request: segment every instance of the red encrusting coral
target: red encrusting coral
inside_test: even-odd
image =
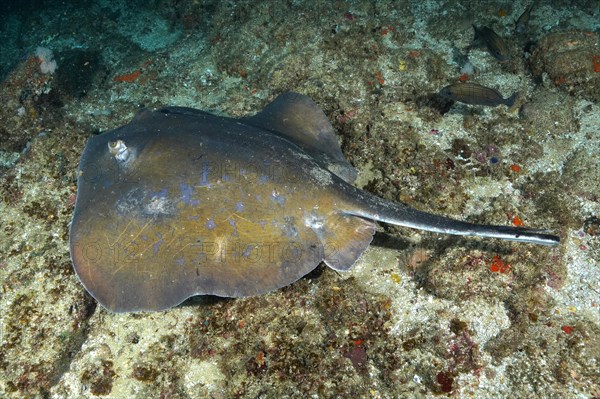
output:
[[[127,74],[119,75],[115,76],[113,80],[115,82],[124,82],[131,83],[137,80],[142,73],[143,72],[139,69],[135,71]]]
[[[572,326],[566,325],[561,327],[562,331],[566,334],[569,335],[574,331],[574,327]]]
[[[512,223],[517,227],[523,227],[524,225],[524,224],[521,218],[520,218],[516,215],[514,215],[512,219]]]
[[[511,270],[511,265],[507,263],[500,259],[499,255],[494,255],[491,262],[490,267],[490,271],[496,273],[500,273],[505,274],[510,272]]]
[[[599,73],[600,71],[600,55],[596,55],[592,57],[592,59],[593,69],[595,73]]]

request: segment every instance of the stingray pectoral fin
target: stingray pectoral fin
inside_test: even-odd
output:
[[[366,219],[356,216],[340,213],[336,213],[328,216],[322,223],[315,223],[312,228],[321,241],[323,253],[323,261],[334,270],[343,271],[349,270],[360,256],[368,247],[372,240],[375,229],[375,223],[371,220]]]
[[[242,123],[270,131],[285,138],[300,147],[307,153],[320,165],[351,184],[356,180],[357,172],[351,164],[344,158],[334,130],[328,118],[316,103],[308,97],[294,92],[288,92],[279,96],[255,116],[239,118]]]
[[[520,242],[525,242],[551,246],[560,244],[560,237],[551,234],[546,230],[534,229],[506,226],[473,224],[416,210],[405,205],[384,200],[369,193],[361,191],[358,197],[361,198],[362,208],[346,213],[391,224],[440,233],[455,235],[488,237]]]

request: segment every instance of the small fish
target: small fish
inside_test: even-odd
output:
[[[509,107],[513,105],[518,95],[518,92],[513,93],[511,96],[505,99],[497,90],[474,83],[460,83],[447,86],[440,90],[439,96],[463,103],[474,105],[497,106],[503,104]]]
[[[528,6],[517,20],[515,26],[514,33],[518,35],[526,34],[528,30],[528,26],[532,9],[537,2],[538,1],[534,1],[531,5]]]
[[[498,35],[490,28],[485,26],[478,28],[473,24],[474,32],[474,45],[485,45],[492,56],[501,61],[506,61],[510,60],[510,56],[507,47],[502,38]]]

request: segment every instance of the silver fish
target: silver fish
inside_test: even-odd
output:
[[[515,24],[514,33],[518,35],[523,35],[527,33],[532,9],[538,3],[535,1],[527,7],[517,20]]]
[[[517,92],[513,93],[509,98],[503,98],[502,96],[497,90],[474,83],[459,83],[455,84],[449,85],[440,90],[439,95],[445,98],[473,105],[497,106],[503,104],[509,107],[513,105],[519,93]]]
[[[490,28],[485,26],[479,28],[473,25],[474,33],[474,45],[484,45],[488,50],[492,56],[501,61],[506,61],[510,60],[510,55],[507,47],[503,39]]]

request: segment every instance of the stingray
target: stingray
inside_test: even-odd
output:
[[[403,204],[388,201],[353,186],[357,172],[343,156],[332,126],[320,108],[308,97],[293,92],[281,95],[255,116],[228,118],[189,108],[175,107],[140,111],[129,124],[93,137],[87,142],[79,165],[76,203],[70,231],[70,251],[75,270],[86,289],[101,305],[114,312],[158,311],[168,309],[195,295],[212,295],[224,297],[241,297],[261,295],[290,284],[309,273],[321,262],[338,271],[348,271],[371,243],[376,221],[446,234],[488,237],[547,245],[559,244],[559,238],[546,231],[508,226],[477,225],[419,211]]]

